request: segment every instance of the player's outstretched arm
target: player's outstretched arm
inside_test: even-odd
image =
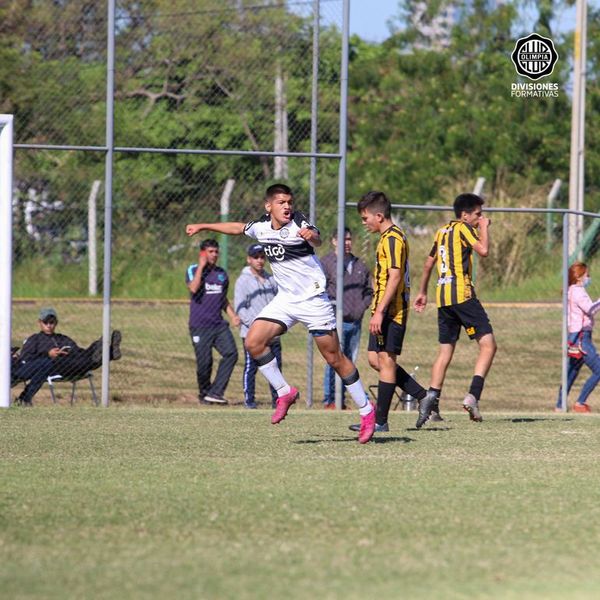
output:
[[[210,231],[230,235],[242,235],[246,224],[239,222],[218,222],[216,223],[208,223],[190,224],[186,225],[186,233],[188,236],[192,236],[202,231]]]
[[[427,302],[427,291],[431,273],[436,261],[436,257],[428,256],[425,262],[422,276],[418,293],[416,297],[413,305],[416,312],[424,312]]]

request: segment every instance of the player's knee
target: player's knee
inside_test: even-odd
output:
[[[481,351],[485,352],[493,357],[495,354],[497,349],[497,345],[493,334],[488,334],[479,339],[479,343]]]
[[[328,352],[325,356],[326,361],[334,370],[338,370],[342,363],[342,356],[340,352]]]
[[[353,369],[353,365],[351,361],[339,350],[336,352],[331,352],[330,358],[326,358],[329,365],[339,374],[346,374],[348,371]]]
[[[249,354],[253,357],[259,356],[260,354],[264,353],[265,345],[260,340],[254,339],[248,336],[245,341],[245,347]]]
[[[375,371],[379,371],[380,369],[379,362],[376,356],[374,357],[369,356],[368,359],[369,364]]]

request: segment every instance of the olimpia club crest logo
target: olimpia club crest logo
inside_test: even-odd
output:
[[[511,58],[518,74],[535,81],[539,79],[550,75],[558,59],[558,54],[551,39],[543,37],[536,33],[532,33],[526,37],[517,40]]]

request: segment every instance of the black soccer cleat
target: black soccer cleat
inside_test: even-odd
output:
[[[381,425],[377,424],[375,426],[375,432],[389,432],[389,425],[387,422]],[[360,431],[360,424],[354,424],[349,426],[349,430],[357,432]]]
[[[433,407],[428,421],[431,422],[443,422],[444,420],[441,415],[440,413],[439,404],[439,398],[437,398],[435,403]]]
[[[437,397],[436,393],[432,391],[428,391],[423,399],[419,403],[419,414],[418,418],[416,422],[416,428],[419,429],[426,423],[430,416],[435,406],[437,401]]]

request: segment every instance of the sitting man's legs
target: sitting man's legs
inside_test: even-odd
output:
[[[89,347],[84,350],[72,352],[55,360],[52,374],[60,375],[65,378],[77,378],[82,377],[88,372],[96,369],[102,366],[102,337],[92,343]],[[121,358],[121,354],[120,345],[122,337],[120,331],[116,330],[112,333],[111,339],[110,352],[110,360],[117,360]]]
[[[11,376],[18,380],[29,381],[22,392],[17,399],[17,402],[24,406],[31,406],[33,398],[45,382],[54,368],[54,361],[49,358],[39,358],[23,363],[19,363],[13,371]]]

